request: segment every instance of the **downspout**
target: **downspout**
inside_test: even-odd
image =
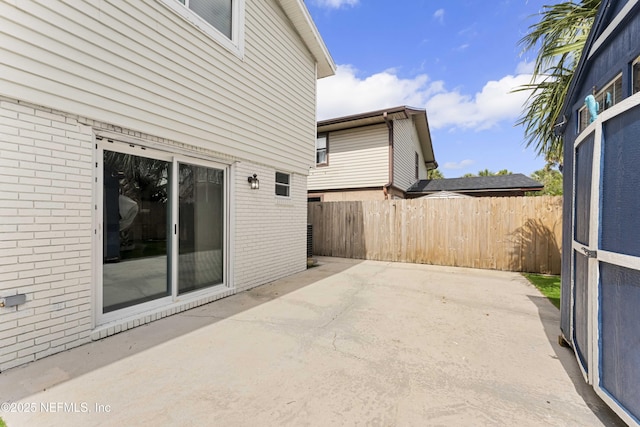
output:
[[[388,128],[389,132],[389,182],[383,186],[383,191],[385,200],[389,199],[389,195],[388,191],[391,186],[393,186],[394,168],[394,157],[393,148],[394,144],[393,121],[389,120],[387,112],[383,112],[383,118]]]

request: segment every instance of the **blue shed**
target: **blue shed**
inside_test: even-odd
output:
[[[560,128],[564,139],[564,186],[561,330],[564,338],[573,348],[586,380],[607,403],[630,425],[640,425],[640,93],[640,0],[603,0],[567,95]],[[600,105],[592,117],[588,103]]]

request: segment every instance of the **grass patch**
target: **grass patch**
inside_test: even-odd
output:
[[[0,416],[0,427],[6,427],[6,424],[2,418]]]
[[[561,283],[560,276],[545,275],[526,273],[522,273],[525,278],[526,278],[545,296],[559,309],[560,307]]]

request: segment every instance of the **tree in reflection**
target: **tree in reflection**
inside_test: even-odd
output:
[[[169,163],[165,161],[116,152],[105,151],[104,156],[105,170],[110,171],[112,176],[119,179],[120,187],[120,193],[136,201],[146,200],[154,202],[166,203],[168,199]]]
[[[108,245],[106,258],[113,261],[141,256],[148,252],[162,253],[166,250],[167,204],[169,196],[170,163],[166,161],[104,150],[105,217],[105,231],[107,235]]]

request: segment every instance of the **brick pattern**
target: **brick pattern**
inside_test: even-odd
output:
[[[0,297],[22,293],[26,294],[26,303],[17,307],[0,308],[0,371],[88,342],[91,328],[91,301],[92,159],[92,129],[65,114],[0,97],[0,232]]]
[[[237,163],[235,188],[236,202],[235,226],[236,230],[235,249],[235,283],[237,290],[247,289],[270,282],[306,269],[307,176],[292,174],[291,178],[290,199],[275,196],[275,169],[244,162]],[[260,184],[259,190],[251,190],[246,177],[257,174]]]
[[[17,307],[0,308],[0,372],[19,365],[174,314],[301,271],[306,268],[306,208],[307,176],[291,174],[291,197],[281,198],[275,195],[275,168],[245,162],[208,150],[196,149],[182,144],[124,129],[101,122],[74,116],[0,97],[0,260],[0,297],[24,293],[28,302]],[[93,131],[103,130],[145,140],[169,151],[198,153],[234,163],[234,211],[231,215],[235,235],[231,236],[234,261],[232,275],[234,288],[226,288],[195,300],[185,301],[95,328],[92,322],[92,221]],[[258,173],[260,190],[251,190],[246,177]]]
[[[196,298],[197,299],[179,302],[141,314],[118,320],[118,321],[97,327],[91,333],[91,339],[94,340],[102,339],[115,334],[158,320],[162,318],[176,314],[232,295],[236,293],[235,289],[224,288],[218,290],[212,294]]]

